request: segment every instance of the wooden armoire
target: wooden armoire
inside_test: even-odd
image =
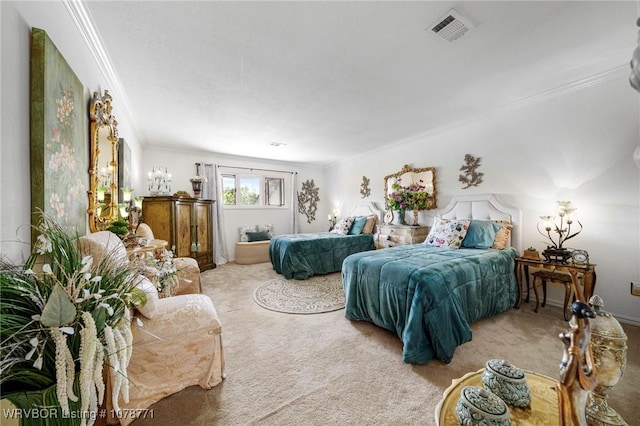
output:
[[[208,200],[184,197],[166,196],[144,196],[142,214],[144,222],[150,226],[156,239],[168,240],[168,248],[172,250],[175,257],[191,257],[197,260],[199,266],[202,271],[215,267],[214,259],[213,228],[212,220],[213,214],[213,200]]]

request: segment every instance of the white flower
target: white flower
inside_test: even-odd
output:
[[[44,254],[48,253],[52,251],[52,246],[51,242],[48,237],[44,234],[40,234],[37,238],[36,244],[36,248],[35,249],[38,254]]]
[[[50,264],[44,264],[42,268],[43,273],[48,274],[53,274],[52,269]]]
[[[67,379],[66,356],[66,350],[68,350],[65,337],[59,328],[52,327],[50,329],[50,333],[55,343],[56,354],[55,359],[57,384],[56,389],[56,393],[62,412],[63,416],[69,417],[69,407],[67,391]]]

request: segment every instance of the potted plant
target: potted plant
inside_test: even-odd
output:
[[[111,369],[116,380],[113,387],[113,401],[117,402],[119,394],[128,399],[127,366],[131,353],[131,340],[129,307],[146,303],[145,293],[134,288],[140,276],[125,260],[109,253],[99,262],[84,254],[78,240],[70,236],[51,218],[43,215],[37,229],[41,232],[33,247],[33,252],[23,266],[14,266],[5,261],[0,262],[0,335],[1,397],[6,398],[21,410],[21,425],[77,425],[92,424],[97,417],[98,409],[105,395],[103,368]],[[29,412],[39,415],[25,417]]]

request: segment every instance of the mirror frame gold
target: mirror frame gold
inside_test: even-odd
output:
[[[422,210],[429,210],[437,208],[437,203],[436,176],[436,170],[434,167],[418,168],[414,168],[409,165],[404,165],[402,169],[399,172],[385,176],[384,179],[384,189],[385,207],[388,208],[389,180],[393,178],[398,178],[408,173],[417,174],[428,172],[432,172],[432,180],[431,184],[433,188],[433,192],[432,195],[433,199],[433,203],[427,208],[419,209]]]
[[[90,188],[88,192],[89,204],[88,212],[89,220],[89,227],[92,233],[106,229],[111,223],[118,218],[118,139],[117,120],[112,114],[112,98],[108,91],[104,89],[104,95],[100,96],[98,92],[94,92],[91,101],[89,110],[90,120],[90,165],[89,169],[90,181]],[[111,144],[111,158],[108,162],[110,169],[110,198],[106,209],[101,209],[97,190],[100,185],[99,167],[100,155],[100,137],[106,130],[106,140]],[[101,215],[101,211],[107,212]]]

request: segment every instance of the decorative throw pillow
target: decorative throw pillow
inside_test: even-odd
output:
[[[363,234],[371,234],[374,232],[376,223],[377,223],[377,216],[375,215],[371,215],[369,216],[368,216],[365,224],[362,231]]]
[[[462,242],[467,232],[470,220],[453,220],[443,219],[436,217],[432,227],[424,243],[427,245],[456,249],[460,248]]]
[[[362,232],[368,218],[364,216],[360,216],[355,218],[353,223],[349,231],[348,230],[348,235],[360,235]]]
[[[250,226],[245,226],[239,227],[240,239],[241,242],[248,242],[248,239],[247,232],[252,232],[256,231],[256,227],[257,226],[254,225]]]
[[[489,220],[472,220],[462,243],[462,247],[469,248],[487,249],[493,246],[497,231],[501,229],[501,226]]]
[[[266,231],[257,231],[253,232],[249,231],[246,233],[248,238],[248,242],[262,241],[269,240],[271,239],[271,235]]]
[[[272,224],[264,224],[262,225],[257,225],[256,227],[256,231],[260,231],[267,232],[270,238],[274,235],[273,231],[274,225]]]
[[[347,217],[349,218],[344,218],[339,220],[336,224],[334,228],[331,232],[334,233],[340,234],[347,235],[349,231],[350,230],[354,220],[354,217]]]
[[[503,249],[509,245],[510,241],[510,235],[512,228],[513,230],[513,225],[507,221],[492,221],[501,227],[500,228],[495,235],[494,242],[491,248],[498,249]]]

